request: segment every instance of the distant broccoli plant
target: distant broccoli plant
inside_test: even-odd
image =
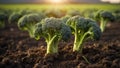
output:
[[[115,20],[116,22],[120,22],[120,10],[118,9],[114,11]]]
[[[44,12],[47,17],[51,17],[60,18],[64,16],[65,16],[66,12],[65,10],[59,9],[49,9]]]
[[[84,42],[88,39],[92,39],[96,40],[100,39],[101,35],[101,31],[99,27],[95,21],[88,19],[83,18],[78,16],[73,16],[75,17],[71,17],[67,22],[67,24],[71,27],[72,33],[73,33],[75,37],[74,42],[73,51],[77,52],[82,53],[83,46],[83,42]]]
[[[81,16],[80,11],[78,10],[72,9],[74,10],[69,10],[67,13],[67,15],[74,16],[78,15]]]
[[[67,26],[61,19],[50,17],[52,18],[46,18],[40,22],[41,23],[36,24],[34,34],[35,39],[38,40],[42,37],[45,38],[47,45],[47,50],[46,54],[53,54],[58,53],[58,44],[60,40],[62,40],[66,41],[70,38],[71,34],[71,30],[69,26]]]
[[[9,21],[7,20],[13,11],[14,10],[6,9],[1,9],[0,7],[0,13],[4,13],[6,16],[6,22]]]
[[[31,14],[29,13],[34,13],[36,12],[31,10],[27,8],[26,9],[18,10],[18,14],[19,13],[22,15]]]
[[[22,18],[22,14],[18,13],[19,12],[15,12],[11,14],[8,20],[9,23],[17,23],[20,18],[21,16]]]
[[[43,19],[44,19],[44,16],[36,13],[32,13],[34,14],[29,14],[25,15],[19,19],[18,23],[18,27],[22,30],[24,30],[28,31],[31,38],[33,38],[33,32],[35,28],[35,24],[39,22]]]
[[[14,13],[11,13],[8,19],[8,22],[11,23],[17,23],[20,18],[25,15],[36,13],[38,12],[34,12],[28,9],[24,9],[22,10],[17,10],[12,12]]]
[[[95,12],[99,11],[96,9],[86,9],[82,11],[81,16],[85,17],[86,18],[94,19],[94,16]]]
[[[116,22],[120,22],[120,12],[119,14],[115,14],[115,20]]]
[[[66,21],[71,17],[68,15],[65,16],[60,19],[63,20],[64,23],[68,22]]]
[[[95,20],[100,22],[100,26],[102,33],[104,31],[106,26],[109,21],[114,21],[115,17],[114,16],[111,12],[105,11],[99,11],[97,12],[96,12],[95,16]]]
[[[5,26],[5,22],[7,18],[6,14],[2,13],[0,13],[0,28],[4,28]]]

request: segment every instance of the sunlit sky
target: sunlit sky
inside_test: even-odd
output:
[[[54,3],[60,3],[69,2],[69,0],[46,0],[47,2]],[[105,2],[116,3],[120,3],[120,0],[101,0],[99,1]],[[75,0],[78,1],[80,0]],[[94,1],[96,0],[91,0]]]
[[[116,3],[120,3],[120,0],[100,0],[104,2]]]
[[[46,3],[44,2],[51,3],[70,3],[68,2],[73,3],[98,3],[105,2],[116,3],[120,3],[120,0],[0,0],[0,3]]]

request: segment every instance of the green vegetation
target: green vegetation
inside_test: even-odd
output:
[[[111,12],[107,11],[100,11],[96,12],[95,16],[95,20],[99,21],[100,22],[100,26],[102,33],[104,31],[106,26],[109,21],[114,21],[115,17],[114,16]]]
[[[34,37],[38,40],[42,37],[44,37],[46,41],[47,45],[47,50],[46,54],[51,54],[58,53],[58,44],[61,39],[65,41],[66,41],[70,38],[71,34],[71,30],[70,30],[69,26],[66,25],[61,19],[55,18],[47,18],[41,21],[41,22],[37,24],[35,28]]]
[[[68,4],[64,5],[66,4],[60,5],[55,5],[41,4],[2,4],[1,3],[0,8],[9,9],[15,10],[18,9],[26,9],[26,8],[34,10],[41,10],[54,8],[67,9],[67,10],[71,9],[75,10],[76,9],[81,10],[90,9],[94,9],[105,10],[109,10],[113,11],[119,9],[120,5],[118,4]]]
[[[78,16],[75,16],[73,17],[69,19],[68,19],[67,23],[71,28],[73,35],[74,33],[75,38],[74,42],[73,51],[78,51],[76,52],[82,53],[83,46],[83,42],[84,42],[89,39],[93,39],[96,40],[100,39],[101,35],[101,31],[99,27],[95,21],[88,19],[82,18]]]
[[[6,14],[2,13],[0,13],[0,28],[4,28],[5,26],[5,21],[7,18]]]
[[[19,19],[22,15],[19,13],[15,12],[11,14],[8,20],[9,23],[17,23]]]
[[[32,13],[34,14],[29,14],[25,15],[19,19],[18,23],[18,27],[22,30],[28,31],[31,38],[32,36],[33,38],[33,32],[35,28],[35,24],[42,20],[44,17],[43,15],[40,15],[36,13]]]
[[[60,19],[63,20],[64,23],[68,22],[66,21],[71,17],[68,15],[65,16]]]
[[[120,11],[119,9],[120,5],[116,4],[75,4],[59,5],[33,4],[2,4],[1,3],[0,8],[2,8],[0,12],[0,28],[2,28],[5,26],[5,22],[7,24],[7,26],[9,21],[9,24],[16,23],[18,23],[17,24],[19,28],[20,29],[24,31],[28,31],[30,37],[35,39],[38,40],[41,38],[44,38],[47,44],[47,48],[46,55],[50,54],[54,54],[58,53],[58,45],[60,41],[68,41],[73,33],[74,37],[74,41],[73,48],[73,52],[77,52],[81,54],[84,46],[83,43],[87,40],[99,40],[104,30],[107,23],[107,22],[112,21],[116,18],[115,20],[119,21],[120,17]],[[89,63],[89,62],[84,56],[82,57],[86,60],[85,61]],[[100,27],[99,27],[97,22],[100,22]],[[115,17],[113,16],[114,14],[115,16]],[[7,23],[6,22],[7,21]]]

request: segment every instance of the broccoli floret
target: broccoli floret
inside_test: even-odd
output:
[[[37,24],[36,25],[34,33],[34,36],[37,40],[41,38],[41,37],[45,38],[47,45],[47,50],[46,54],[53,54],[58,53],[58,44],[61,39],[65,41],[66,41],[70,38],[71,34],[71,32],[70,27],[65,24],[61,19],[55,18],[47,18],[43,20],[39,23]]]
[[[63,17],[60,19],[64,21],[65,24],[67,21],[70,17],[71,16],[67,15]]]
[[[109,21],[114,21],[115,17],[114,16],[111,12],[105,11],[99,11],[97,12],[96,12],[95,16],[95,20],[100,22],[100,26],[102,33],[105,29],[106,25]]]
[[[39,22],[43,19],[45,18],[43,16],[39,14],[34,13],[32,14],[24,15],[24,16],[20,18],[18,22],[18,26],[21,30],[25,30],[28,31],[31,38],[33,37],[33,32],[35,28],[35,24]]]
[[[71,17],[67,22],[67,23],[71,28],[73,35],[74,33],[75,38],[74,42],[73,51],[75,51],[81,53],[82,53],[83,46],[83,42],[88,39],[92,39],[96,40],[100,39],[101,35],[101,31],[99,27],[96,23],[95,21],[88,19],[83,18],[78,16],[73,16],[75,17]]]

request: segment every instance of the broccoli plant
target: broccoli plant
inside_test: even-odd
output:
[[[71,30],[70,27],[65,24],[61,19],[57,18],[56,18],[50,17],[52,18],[47,18],[41,21],[40,23],[36,24],[36,27],[34,32],[34,36],[36,40],[38,40],[42,37],[45,38],[47,45],[47,50],[46,54],[53,54],[58,53],[58,44],[60,40],[66,41],[70,38],[71,34]]]
[[[74,42],[73,51],[77,52],[82,53],[83,46],[83,42],[88,39],[92,39],[97,40],[101,37],[101,31],[99,27],[96,23],[95,21],[88,19],[83,18],[78,16],[73,16],[75,17],[71,17],[67,22],[67,24],[71,27],[72,33],[73,33],[75,37]]]
[[[25,15],[19,19],[18,23],[18,27],[22,30],[24,30],[28,31],[31,38],[33,38],[33,32],[35,28],[35,24],[39,22],[43,19],[44,19],[44,16],[36,13],[32,13],[34,14],[29,14]]]
[[[65,16],[66,12],[65,10],[59,9],[49,9],[44,12],[47,17],[51,17],[60,18],[64,16]]]
[[[15,12],[11,14],[8,20],[9,23],[17,23],[20,17],[21,17],[23,16],[19,13]]]
[[[75,9],[71,9],[73,10],[69,10],[67,13],[67,15],[74,16],[78,15],[81,16],[80,11]]]
[[[5,22],[7,18],[6,14],[2,13],[0,13],[0,28],[4,28],[5,26]]]
[[[111,12],[105,11],[98,11],[95,15],[95,20],[100,22],[100,26],[102,33],[105,29],[106,25],[109,21],[114,21],[114,19],[115,19],[113,14]]]
[[[6,19],[8,19],[11,14],[13,11],[13,10],[8,9],[4,9],[0,8],[0,13],[4,13],[6,15]],[[7,23],[7,20],[6,21]]]
[[[82,11],[81,16],[85,17],[86,18],[94,19],[94,15],[96,11],[99,11],[96,9],[86,9]]]
[[[71,17],[68,15],[65,16],[60,19],[63,20],[64,23],[68,22],[66,21]]]
[[[114,11],[115,20],[116,22],[120,22],[120,10],[118,9]]]

